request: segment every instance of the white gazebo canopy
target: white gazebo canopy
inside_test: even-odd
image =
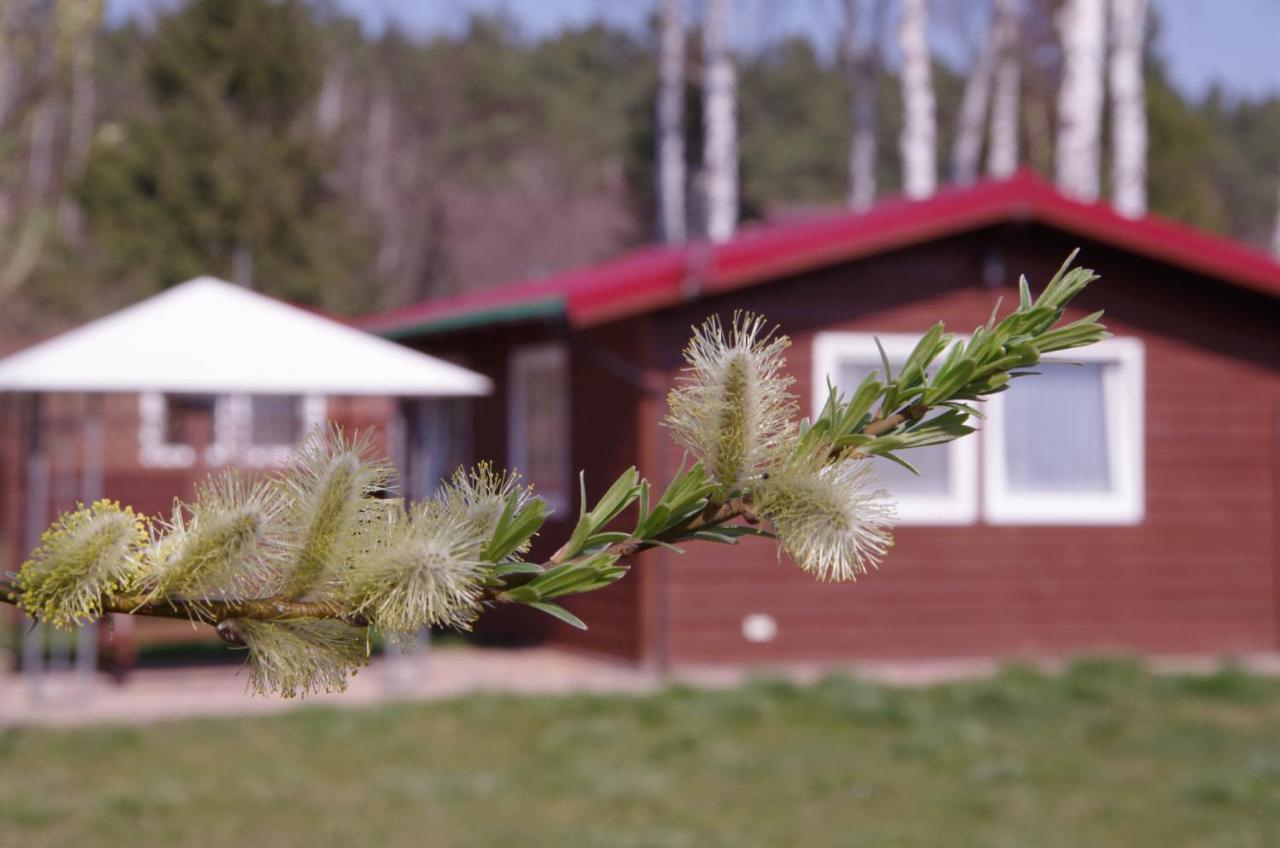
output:
[[[482,375],[221,280],[203,276],[174,287],[148,299],[0,360],[0,392],[134,392],[353,395],[379,395],[412,397],[484,395],[491,390],[491,382]]]

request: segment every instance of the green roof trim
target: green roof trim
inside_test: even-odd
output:
[[[378,335],[390,339],[399,339],[420,335],[427,335],[484,325],[508,323],[564,315],[565,303],[561,296],[547,298],[477,309],[435,318],[429,318],[417,323],[378,331]]]

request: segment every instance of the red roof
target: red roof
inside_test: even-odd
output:
[[[846,212],[793,222],[744,228],[737,237],[719,244],[704,242],[644,248],[603,264],[451,298],[423,302],[365,318],[358,325],[386,336],[399,337],[543,316],[559,316],[575,327],[590,326],[676,304],[697,295],[710,295],[817,268],[1009,221],[1032,221],[1273,296],[1280,296],[1280,262],[1251,247],[1155,216],[1133,219],[1121,217],[1106,203],[1085,204],[1069,199],[1027,170],[1009,179],[944,190],[921,201],[891,200],[862,213]]]

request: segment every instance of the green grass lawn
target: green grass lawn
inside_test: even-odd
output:
[[[610,846],[1280,846],[1280,683],[1229,670],[1208,678],[1152,677],[1129,663],[1078,663],[1061,677],[1014,669],[990,681],[902,691],[835,677],[807,689],[765,680],[730,692],[671,691],[654,697],[470,698],[442,703],[350,710],[313,707],[282,716],[59,731],[23,729],[0,734],[0,846]]]

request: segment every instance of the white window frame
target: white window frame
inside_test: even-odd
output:
[[[561,402],[564,413],[563,432],[560,437],[565,447],[565,467],[558,472],[562,478],[562,492],[538,491],[552,511],[563,514],[571,504],[573,490],[571,426],[572,418],[569,359],[567,349],[560,343],[551,342],[514,348],[509,356],[508,369],[508,466],[524,474],[528,474],[526,421],[523,413],[526,403],[528,382],[526,378],[531,371],[541,368],[559,368],[563,375],[564,395]],[[537,482],[526,478],[525,483]]]
[[[153,392],[142,392],[139,397],[139,463],[145,467],[168,468],[185,468],[194,466],[197,458],[195,446],[184,443],[174,443],[166,441],[168,426],[168,411],[167,396],[177,393]],[[209,447],[223,449],[229,447],[215,444],[223,438],[223,430],[218,427],[219,407],[223,399],[218,395],[214,400],[214,444]]]
[[[947,493],[940,495],[911,495],[895,496],[899,525],[966,525],[976,523],[979,514],[977,441],[973,438],[961,438],[946,444],[950,477]],[[842,361],[854,360],[882,372],[883,368],[876,342],[877,337],[890,361],[905,361],[923,334],[852,332],[831,331],[818,333],[813,340],[812,369],[812,404],[814,417],[820,414],[827,399],[827,382]]]
[[[252,467],[266,467],[283,463],[290,457],[295,445],[255,445],[251,444],[252,404],[248,394],[223,394],[214,396],[213,423],[213,441],[205,448],[204,463],[210,466],[236,464]],[[166,396],[176,393],[144,392],[139,395],[139,461],[143,466],[162,468],[189,468],[196,464],[196,448],[188,444],[167,442],[165,438],[168,428]],[[302,413],[304,434],[326,419],[327,405],[324,395],[302,395]]]
[[[1135,338],[1111,338],[1080,349],[1045,355],[1045,361],[1102,363],[1104,423],[1107,432],[1109,469],[1113,490],[1110,494],[1085,493],[1019,494],[1009,492],[1004,442],[1005,434],[1004,393],[994,394],[986,402],[984,466],[984,516],[989,523],[1000,525],[1028,524],[1047,525],[1132,525],[1142,522],[1145,511],[1145,475],[1144,414],[1145,359],[1143,342]]]

